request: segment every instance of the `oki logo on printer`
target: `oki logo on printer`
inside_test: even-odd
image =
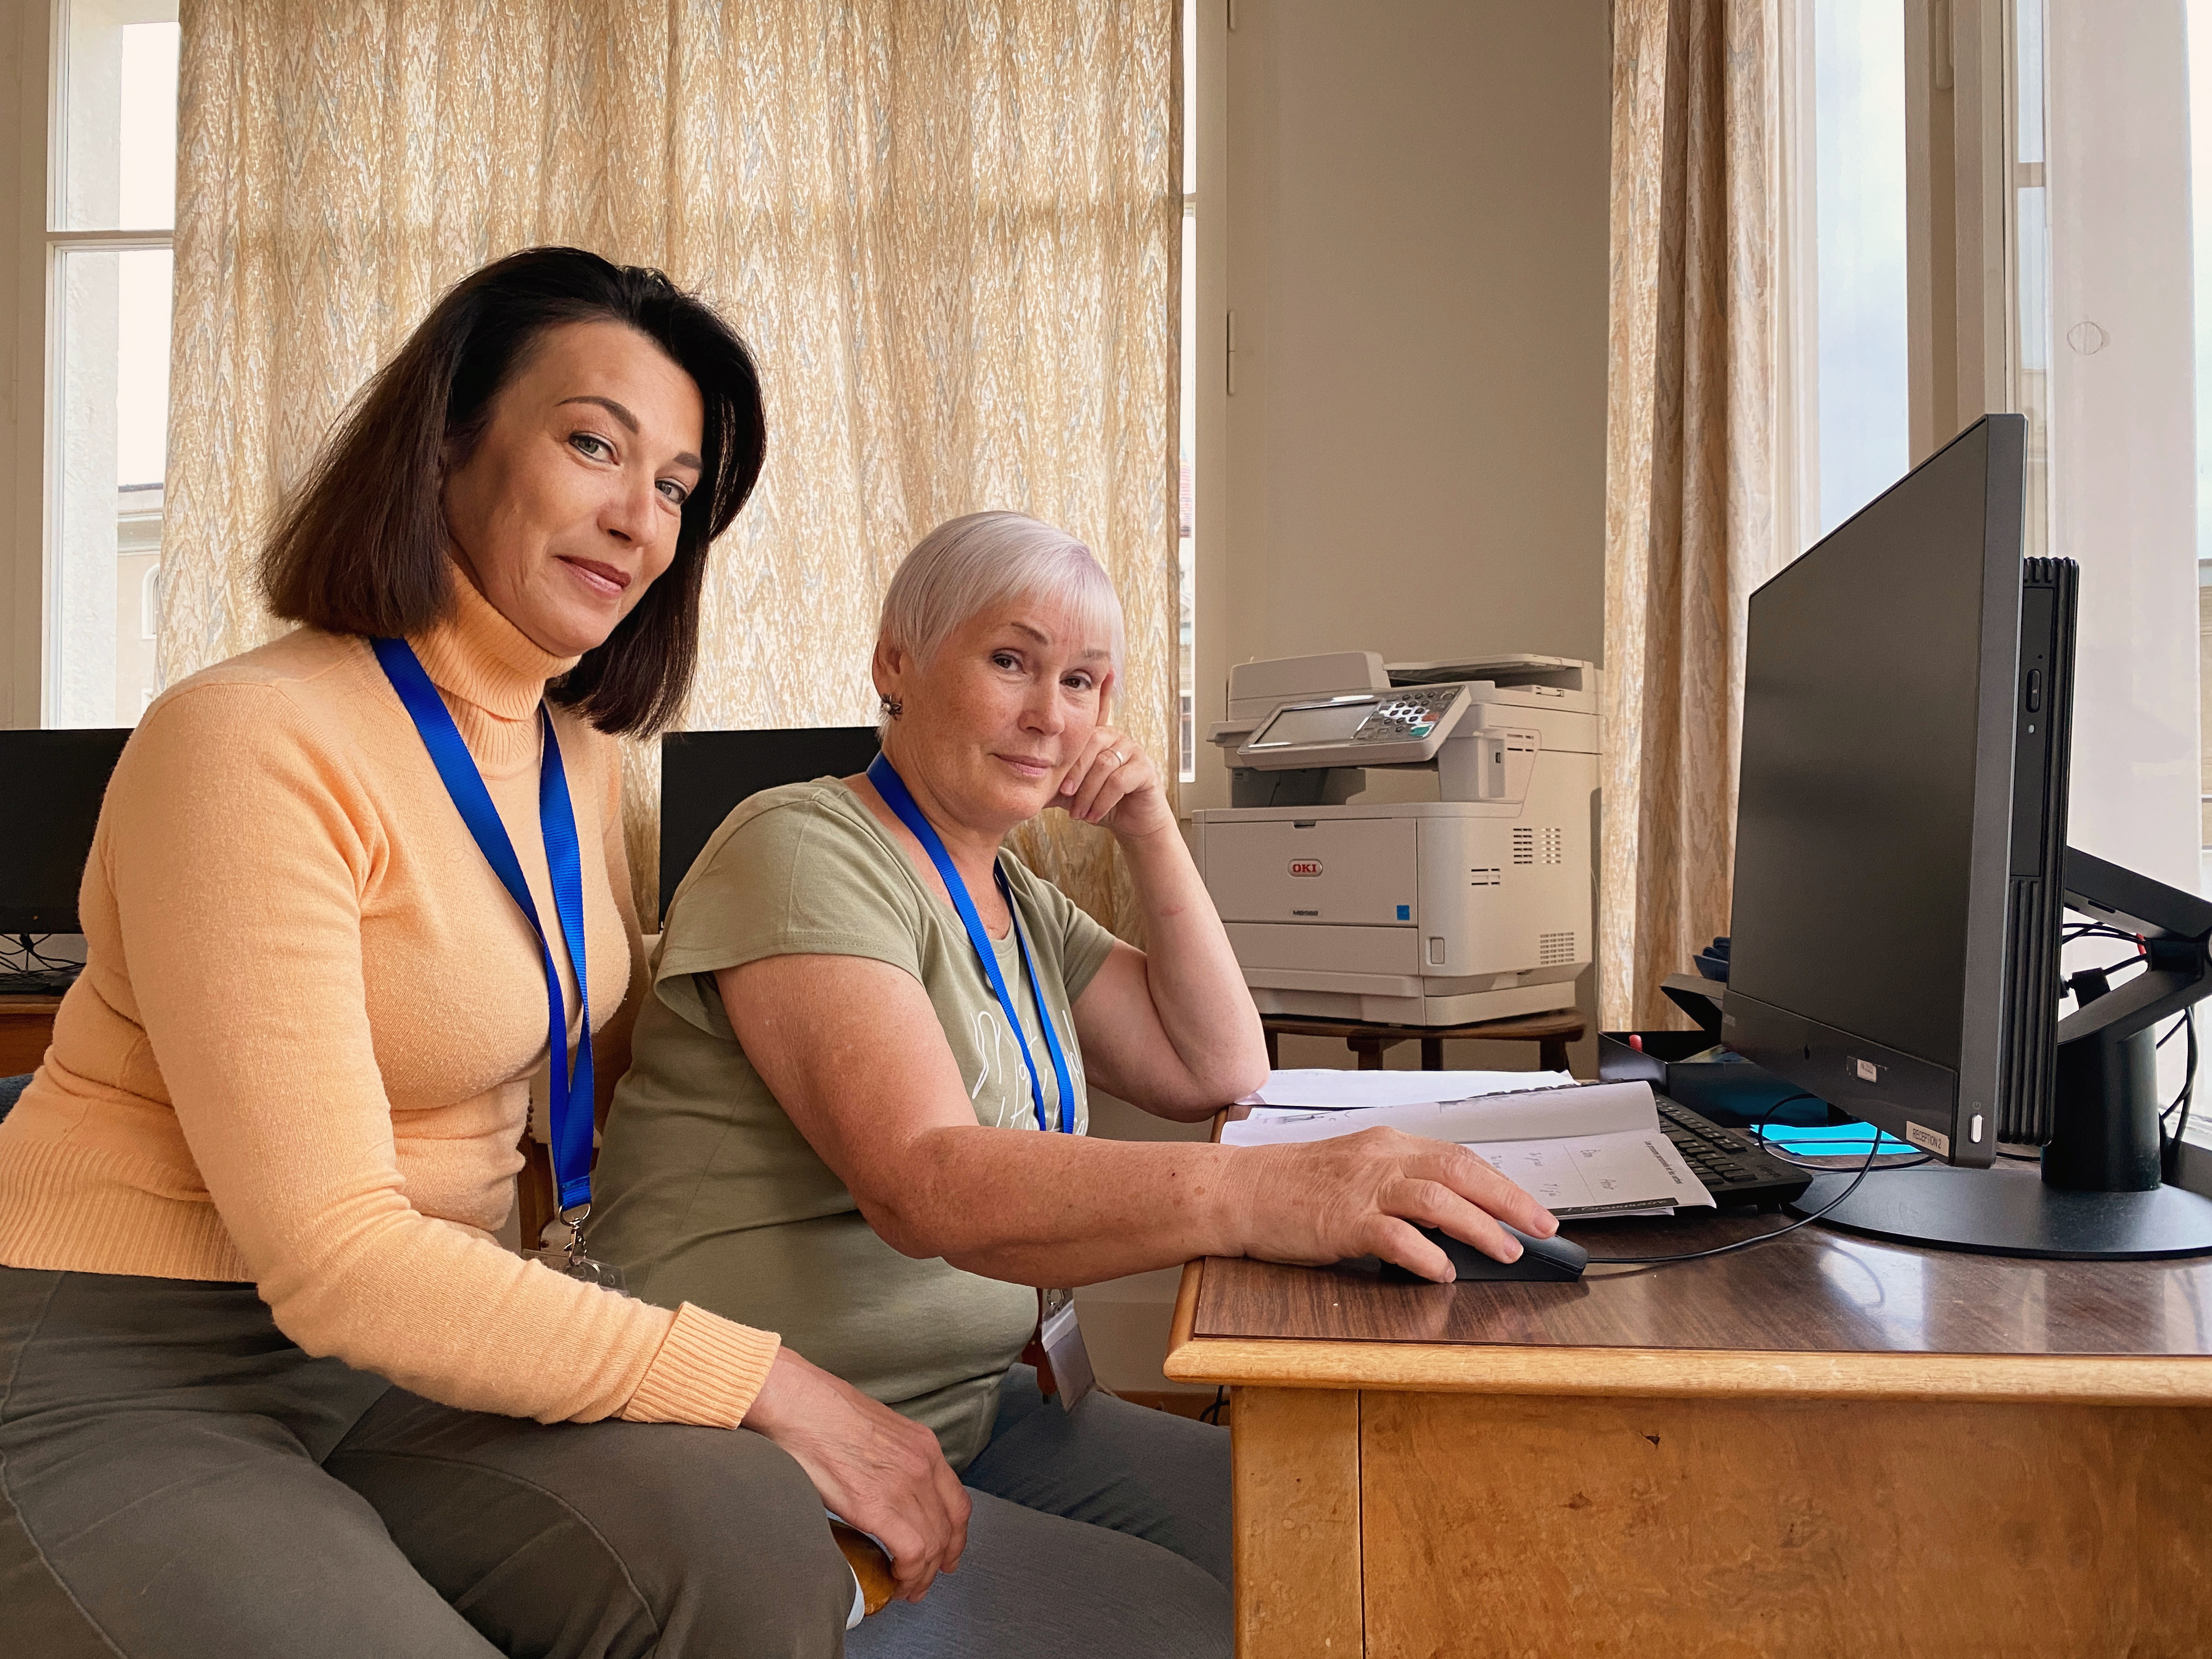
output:
[[[1322,866],[1320,860],[1309,859],[1292,860],[1289,863],[1289,873],[1294,877],[1320,877],[1322,873]]]

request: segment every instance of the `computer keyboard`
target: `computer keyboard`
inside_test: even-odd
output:
[[[1812,1174],[1775,1158],[1759,1148],[1747,1132],[1725,1127],[1654,1091],[1662,1127],[1721,1208],[1751,1205],[1771,1209],[1797,1197],[1811,1185]]]
[[[22,970],[0,969],[0,995],[35,996],[58,996],[65,993],[81,974],[81,965],[71,964],[64,968]]]

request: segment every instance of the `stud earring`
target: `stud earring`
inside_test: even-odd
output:
[[[898,719],[902,713],[902,702],[886,696],[879,697],[882,710],[892,719]]]

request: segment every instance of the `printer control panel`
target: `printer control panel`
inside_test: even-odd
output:
[[[1370,713],[1352,734],[1353,742],[1385,742],[1425,738],[1456,699],[1461,688],[1455,684],[1429,688],[1413,688],[1395,691]]]
[[[1470,702],[1470,687],[1464,683],[1399,688],[1284,704],[1266,718],[1237,750],[1236,764],[1264,769],[1421,763],[1432,761]]]

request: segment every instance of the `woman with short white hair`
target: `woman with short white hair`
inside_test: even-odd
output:
[[[1258,1017],[1152,760],[1109,717],[1123,646],[1122,613],[1103,569],[1081,542],[1020,514],[982,513],[944,524],[912,550],[887,591],[872,672],[882,705],[883,752],[865,775],[768,790],[741,805],[712,837],[675,894],[599,1170],[607,1203],[592,1243],[655,1302],[678,1297],[782,1334],[828,1369],[934,1431],[973,1502],[966,1557],[922,1603],[894,1606],[848,1638],[853,1653],[1225,1654],[1231,1647],[1228,1437],[1217,1429],[1093,1395],[1070,1413],[1043,1405],[1036,1371],[1018,1362],[1038,1323],[1038,1287],[1071,1287],[1218,1254],[1311,1263],[1376,1254],[1438,1279],[1452,1269],[1415,1226],[1435,1225],[1508,1260],[1518,1250],[1492,1216],[1540,1237],[1555,1230],[1545,1209],[1462,1148],[1382,1131],[1311,1146],[1262,1149],[1087,1139],[1088,1084],[1167,1119],[1195,1122],[1258,1086],[1268,1065]],[[1111,832],[1130,874],[1147,948],[1119,941],[1003,847],[1007,834],[1050,805]]]

